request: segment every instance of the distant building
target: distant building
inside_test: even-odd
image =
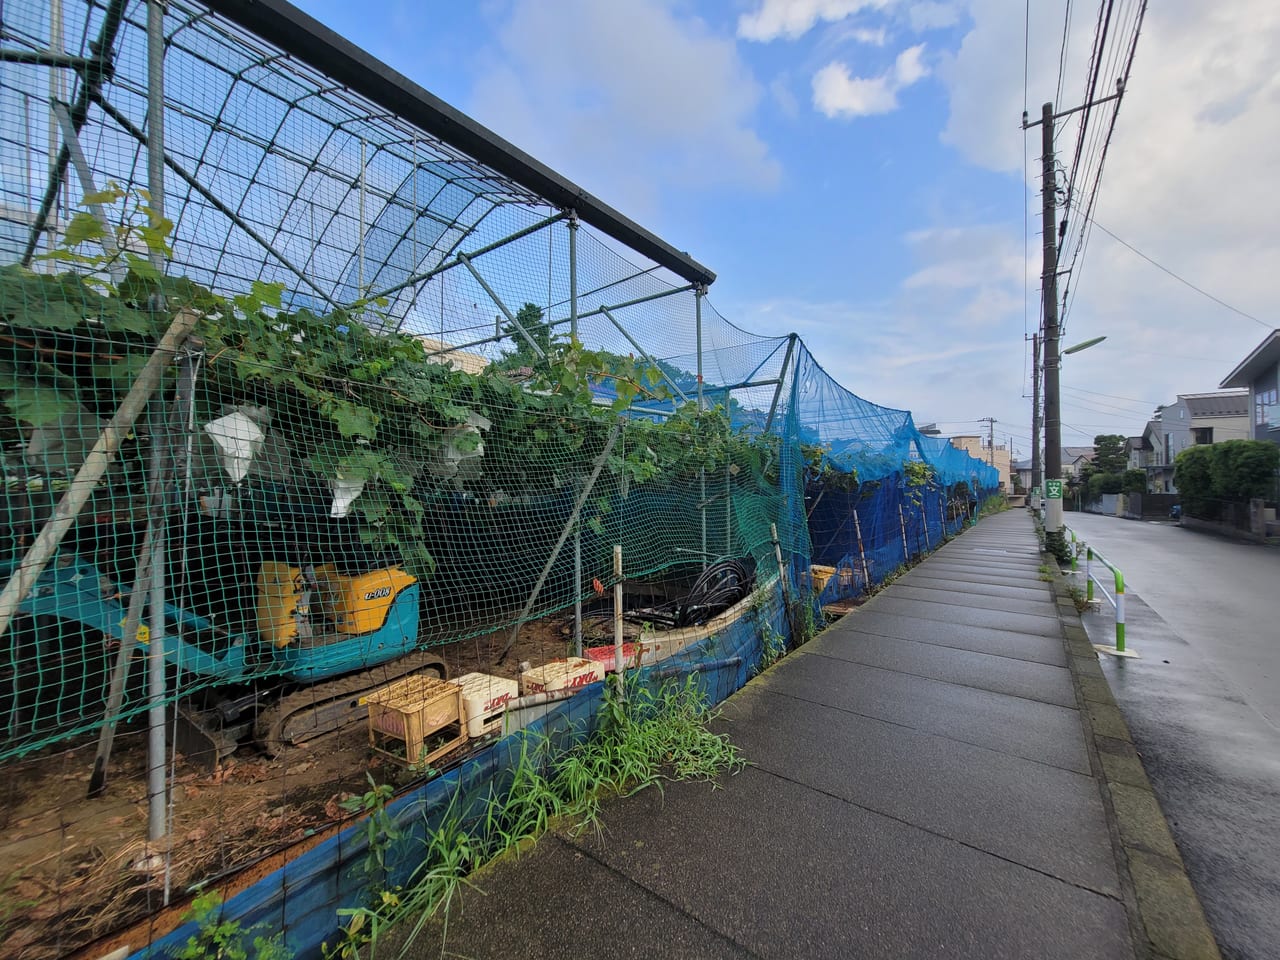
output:
[[[490,361],[480,354],[460,350],[445,342],[425,335],[415,337],[422,343],[430,359],[440,363],[446,363],[454,369],[473,374],[481,373]]]
[[[1275,329],[1219,384],[1224,388],[1243,388],[1247,395],[1246,408],[1252,439],[1267,440],[1280,444],[1280,329]]]
[[[949,442],[955,447],[964,451],[974,458],[987,463],[996,468],[1000,480],[999,485],[1000,491],[1008,491],[1010,480],[1011,453],[1007,446],[999,445],[991,446],[986,437],[975,435],[952,436]]]

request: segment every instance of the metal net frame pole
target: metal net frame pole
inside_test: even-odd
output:
[[[699,417],[705,410],[704,390],[703,324],[702,317],[703,300],[706,295],[706,285],[700,285],[695,288],[696,381],[696,400]],[[704,464],[699,468],[701,542],[700,546],[703,569],[707,567],[707,515],[706,469]]]
[[[574,529],[574,621],[573,626],[574,656],[581,658],[583,650],[583,610],[582,601],[583,579],[581,531],[581,521],[580,517],[575,520]],[[578,337],[577,238],[579,223],[576,212],[570,211],[568,219],[568,235],[570,326],[571,338],[576,341]]]

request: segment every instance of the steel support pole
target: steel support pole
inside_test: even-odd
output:
[[[695,288],[695,329],[696,351],[696,395],[698,412],[702,412],[704,408],[704,373],[702,308],[706,290],[705,286],[700,285]]]
[[[50,70],[49,75],[49,99],[53,112],[48,133],[48,148],[51,178],[57,171],[58,183],[57,191],[63,191],[65,163],[61,163],[63,156],[70,157],[69,147],[65,145],[59,151],[56,105],[65,98],[64,78],[60,70]],[[62,53],[63,39],[63,23],[62,0],[49,0],[50,54]],[[58,242],[58,213],[56,191],[54,195],[53,218],[49,223],[48,250],[54,250]]]
[[[583,648],[583,635],[582,631],[583,617],[582,597],[583,579],[581,531],[580,517],[574,524],[574,576],[575,590],[573,635],[575,656],[581,657]],[[569,293],[570,297],[570,317],[571,337],[575,342],[578,338],[577,237],[579,222],[575,211],[569,211],[568,222]]]
[[[51,104],[71,163],[75,169],[86,197],[98,191],[92,173],[78,139],[78,135],[66,106],[58,100]],[[123,282],[126,276],[126,268],[119,258],[119,249],[106,212],[99,203],[87,203],[88,210],[99,222],[103,230],[101,242],[110,262],[109,269],[114,281],[118,284]]]
[[[770,431],[776,412],[784,382],[790,367],[795,347],[798,340],[798,334],[792,333],[788,335],[788,342],[776,388],[771,403],[764,429],[765,434]],[[793,373],[792,377],[793,385],[797,380]]]
[[[569,518],[549,556],[539,577],[513,627],[512,633],[497,662],[504,660],[517,640],[522,623],[530,612],[564,545],[579,519],[581,511],[593,488],[622,430],[622,426],[620,422],[613,427],[586,483],[579,494]]]
[[[901,502],[898,506],[898,510],[900,522],[901,541],[903,549],[903,563],[905,564],[909,558],[909,551],[905,526],[905,519]]]
[[[482,288],[495,304],[502,312],[515,329],[526,341],[540,359],[546,359],[546,353],[538,344],[473,265],[467,255],[459,253],[458,258],[478,282]]]
[[[162,414],[155,419],[158,427],[150,442],[159,447],[159,455],[151,461],[158,467],[151,481],[155,486],[152,502],[160,504],[159,512],[148,519],[154,528],[151,543],[149,612],[150,616],[150,635],[147,653],[148,675],[148,845],[158,845],[168,834],[166,767],[167,763],[165,645],[166,548],[172,431],[169,417]],[[147,0],[147,171],[153,222],[164,216],[164,8],[160,0]],[[176,405],[191,397],[191,362],[188,355],[183,361]],[[158,248],[150,251],[151,264],[161,273],[164,268],[164,256]],[[163,295],[153,307],[163,308]]]
[[[704,387],[703,326],[702,313],[703,299],[706,294],[706,287],[700,284],[695,290],[696,375],[696,398],[698,415],[702,414],[705,408]],[[700,491],[699,506],[701,529],[701,555],[704,570],[707,564],[707,555],[706,472],[704,464],[699,471]]]
[[[601,307],[600,311],[615,327],[645,361],[658,370],[662,377],[682,401],[687,403],[689,399],[675,382],[658,363],[646,349],[640,345],[624,326],[613,314],[609,308]]]
[[[619,699],[625,699],[625,667],[623,653],[623,567],[622,545],[613,545],[614,601],[614,657],[615,679]]]
[[[167,834],[167,794],[165,781],[166,741],[165,619],[164,614],[166,585],[165,578],[166,522],[168,503],[164,503],[159,515],[153,519],[156,526],[151,542],[149,611],[150,615],[150,632],[147,652],[148,724],[148,766],[147,785],[148,807],[148,844],[158,844]],[[162,466],[160,473],[152,481],[163,489],[166,483],[167,466]],[[167,442],[167,432],[162,425],[151,443],[158,444]],[[161,459],[167,464],[167,451],[162,450]],[[158,495],[167,499],[164,489]]]
[[[732,463],[728,452],[731,448],[730,442],[732,428],[730,423],[726,432],[726,458],[724,495],[725,499],[725,546],[722,556],[727,557],[732,556]]]
[[[165,190],[164,186],[165,146],[164,103],[165,95],[164,72],[164,5],[162,0],[149,0],[147,11],[147,49],[148,79],[146,132],[147,136],[147,164],[149,200],[153,221],[165,217]],[[151,251],[152,264],[159,272],[164,270],[163,254],[158,248]]]
[[[364,298],[365,239],[366,223],[366,164],[367,140],[362,138],[360,144],[360,163],[358,209],[359,228],[357,262],[357,284],[358,298]]]

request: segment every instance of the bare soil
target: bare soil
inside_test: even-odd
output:
[[[246,744],[209,774],[176,757],[170,771],[170,842],[158,849],[147,846],[146,731],[131,729],[118,733],[105,794],[95,800],[86,797],[96,744],[91,740],[30,756],[0,768],[0,949],[0,955],[15,960],[46,960],[67,955],[157,912],[163,905],[166,883],[173,903],[186,900],[193,885],[226,878],[288,846],[330,830],[352,816],[341,804],[369,790],[368,778],[403,788],[422,776],[370,752],[365,728],[359,725],[273,760]],[[475,670],[515,678],[522,662],[540,664],[569,653],[571,619],[556,617],[524,625],[508,657],[497,662],[510,637],[509,629],[435,648],[455,677]],[[589,618],[583,629],[587,644],[611,639],[611,633]],[[457,763],[473,744],[436,763],[437,770]]]

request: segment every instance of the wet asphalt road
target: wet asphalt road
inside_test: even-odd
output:
[[[1102,656],[1103,667],[1132,733],[1225,957],[1258,960],[1280,956],[1280,549],[1230,541],[1167,524],[1068,513],[1067,524],[1124,571],[1128,596],[1127,639],[1142,659],[1124,661]],[[1114,643],[1113,616],[1105,602],[1102,613],[1084,617],[1094,643]]]

